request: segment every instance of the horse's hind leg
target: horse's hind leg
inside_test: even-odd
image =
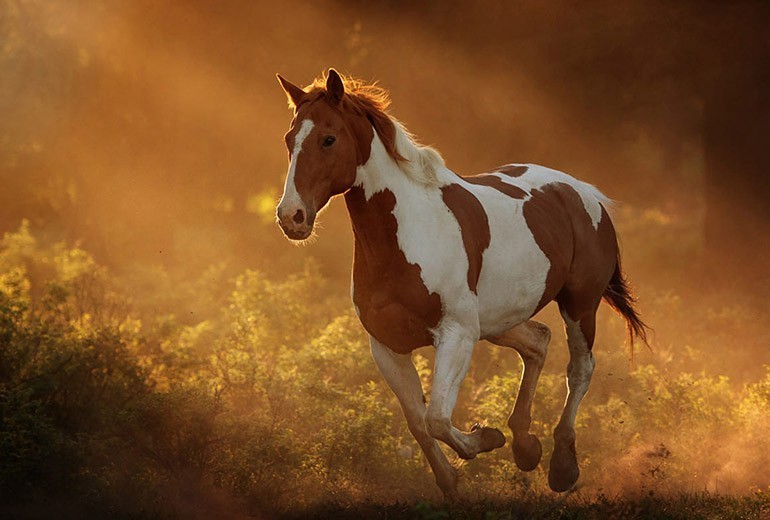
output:
[[[575,484],[579,475],[575,444],[575,431],[574,427],[578,408],[588,389],[594,369],[595,363],[591,350],[593,344],[595,331],[595,308],[577,321],[573,321],[564,308],[560,306],[562,316],[565,322],[570,356],[568,367],[568,394],[561,418],[554,431],[554,449],[550,463],[548,481],[552,490],[559,492],[566,491]]]
[[[437,484],[448,501],[456,497],[458,476],[455,468],[450,464],[438,443],[427,431],[425,423],[426,406],[424,396],[418,374],[412,362],[410,354],[397,354],[373,338],[370,338],[371,351],[379,370],[399,401],[406,419],[409,430],[418,442],[428,461],[433,471]]]
[[[534,470],[540,462],[542,455],[542,448],[540,442],[536,436],[528,432],[531,424],[531,414],[537,383],[544,364],[551,335],[550,330],[546,325],[533,320],[529,320],[507,331],[501,335],[488,339],[493,343],[515,349],[522,359],[524,367],[517,397],[511,414],[508,420],[508,424],[513,434],[513,451],[514,459],[518,467],[524,471]]]

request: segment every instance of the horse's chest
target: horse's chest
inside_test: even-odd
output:
[[[442,317],[442,303],[440,295],[428,289],[423,279],[420,266],[409,261],[399,245],[397,233],[399,224],[394,214],[396,199],[394,194],[388,190],[377,192],[367,200],[362,189],[353,187],[346,195],[346,200],[351,216],[356,237],[353,273],[353,299],[362,324],[373,337],[396,352],[407,353],[421,346],[434,344],[433,331],[438,325]]]
[[[353,277],[353,298],[362,324],[373,337],[393,350],[400,353],[407,353],[419,347],[432,344],[434,340],[432,331],[439,323],[442,313],[441,299],[437,293],[430,293],[423,283],[418,266],[407,262],[403,254],[394,253],[385,258],[375,260],[356,250]]]

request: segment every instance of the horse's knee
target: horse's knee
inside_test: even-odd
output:
[[[537,348],[528,353],[528,359],[524,360],[527,361],[541,368],[544,365],[547,354],[547,343],[544,343],[541,348]]]
[[[450,419],[437,414],[432,414],[429,412],[425,418],[425,427],[428,434],[435,439],[444,440],[449,436],[452,427]]]
[[[542,346],[542,350],[546,351],[551,339],[551,332],[550,328],[546,325],[542,323],[534,321],[530,321],[531,325],[535,332],[538,337],[538,343]]]
[[[531,321],[527,323],[531,332],[527,346],[519,351],[525,361],[540,367],[544,364],[551,338],[551,332],[548,326],[539,322]]]
[[[428,446],[435,440],[427,431],[425,422],[421,416],[419,419],[414,421],[408,420],[407,425],[410,432],[421,447]]]

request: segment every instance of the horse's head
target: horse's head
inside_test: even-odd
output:
[[[277,221],[287,237],[294,240],[304,240],[311,234],[317,213],[326,205],[332,196],[345,192],[353,185],[356,177],[356,168],[364,161],[362,149],[366,147],[366,156],[373,136],[365,115],[354,110],[343,100],[345,93],[344,83],[336,71],[331,69],[326,79],[325,86],[314,88],[307,92],[285,80],[279,74],[278,78],[294,109],[294,117],[290,129],[285,136],[290,162],[282,198],[277,208]]]

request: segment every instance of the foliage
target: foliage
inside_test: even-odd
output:
[[[116,276],[102,267],[84,250],[61,243],[45,245],[37,241],[26,222],[3,237],[0,257],[0,500],[7,506],[67,495],[77,497],[77,510],[133,516],[186,515],[189,509],[293,513],[327,507],[358,507],[363,503],[422,500],[411,513],[427,518],[445,517],[445,510],[429,505],[437,496],[427,464],[407,430],[397,403],[371,361],[366,336],[345,302],[330,296],[326,281],[312,262],[301,272],[278,281],[254,270],[246,271],[228,281],[229,293],[200,320],[180,319],[172,312],[149,315],[133,310]],[[655,364],[642,364],[629,376],[624,352],[619,348],[601,360],[593,389],[583,405],[577,426],[582,488],[598,493],[598,511],[608,511],[600,497],[702,490],[748,493],[768,486],[759,452],[765,452],[770,400],[770,371],[752,383],[738,386],[727,377],[679,370],[676,357],[664,356]],[[479,346],[455,419],[460,424],[480,420],[499,427],[505,424],[521,374],[513,352]],[[464,494],[481,504],[540,496],[547,489],[545,464],[527,475],[516,469],[507,447],[462,465]],[[531,430],[543,441],[545,461],[552,448],[551,433],[561,411],[565,391],[562,368],[547,366],[541,378]],[[431,351],[424,349],[413,356],[427,390],[430,377]],[[622,326],[607,318],[599,334],[620,346]],[[554,363],[565,363],[563,340],[555,336],[551,349]],[[574,518],[595,518],[594,508],[584,504]],[[508,517],[505,507],[487,510],[485,518]],[[545,502],[542,517],[555,517],[554,503]]]

